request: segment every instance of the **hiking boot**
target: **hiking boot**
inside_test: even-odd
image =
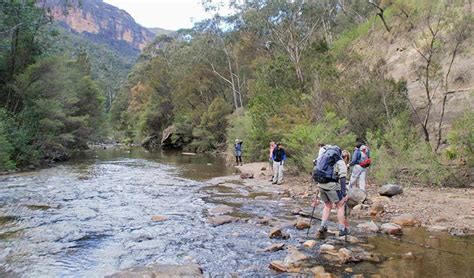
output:
[[[323,226],[321,226],[318,230],[316,234],[316,237],[320,239],[322,239],[326,238],[327,234],[327,227]]]
[[[340,230],[339,232],[339,236],[345,236],[350,234],[350,233],[349,229],[345,228],[344,230]]]

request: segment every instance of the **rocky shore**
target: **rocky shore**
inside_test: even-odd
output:
[[[453,236],[474,235],[474,214],[472,203],[474,196],[474,188],[445,188],[423,187],[401,187],[397,185],[390,185],[402,189],[399,193],[389,197],[380,195],[381,187],[369,181],[367,188],[367,199],[360,205],[353,208],[350,218],[355,219],[365,219],[383,222],[394,222],[406,226],[419,226],[433,232],[448,232]],[[278,186],[285,191],[290,198],[305,203],[309,205],[316,187],[310,176],[302,176],[286,175],[283,184]],[[242,177],[251,176],[265,183],[271,174],[266,163],[251,163],[238,167]]]

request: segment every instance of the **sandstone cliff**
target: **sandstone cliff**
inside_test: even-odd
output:
[[[37,5],[46,9],[52,18],[60,22],[66,28],[76,33],[78,33],[96,42],[108,44],[123,53],[137,54],[155,37],[154,33],[136,23],[134,19],[126,12],[106,3],[101,0],[72,0],[68,1],[60,0],[37,0]]]

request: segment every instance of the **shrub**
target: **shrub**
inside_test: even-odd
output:
[[[333,145],[337,145],[343,149],[349,147],[355,141],[355,134],[346,132],[348,123],[347,120],[338,118],[334,113],[328,113],[320,123],[316,124],[309,123],[296,125],[285,137],[285,142],[289,158],[290,165],[294,165],[300,170],[307,172],[310,172],[313,167],[312,161],[316,156],[318,151],[317,144],[321,142]]]

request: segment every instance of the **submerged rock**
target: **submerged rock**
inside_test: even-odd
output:
[[[162,215],[154,215],[156,216],[152,216],[151,219],[152,221],[157,222],[161,222],[167,220],[167,217]]]
[[[225,224],[230,223],[236,220],[237,220],[237,218],[225,215],[221,216],[219,216],[209,217],[208,220],[211,225],[215,227],[215,226],[219,226]]]
[[[272,244],[272,245],[262,250],[265,252],[274,252],[282,250],[285,248],[285,244],[283,243],[275,243],[277,244]]]
[[[213,208],[209,210],[209,213],[213,215],[217,215],[229,213],[233,212],[234,209],[232,207],[225,205],[220,205],[218,206]]]
[[[196,264],[180,265],[166,265],[156,264],[151,266],[143,267],[134,267],[126,269],[122,271],[105,277],[114,278],[127,278],[162,277],[204,277],[202,269]]]
[[[380,188],[379,187],[378,193],[383,196],[387,196],[390,197],[403,193],[402,187],[400,185],[392,184],[389,184],[385,185]]]

